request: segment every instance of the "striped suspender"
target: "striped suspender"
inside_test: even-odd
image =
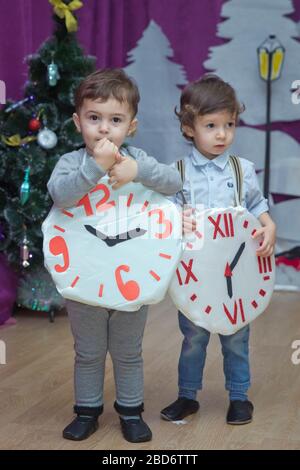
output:
[[[241,165],[240,160],[237,156],[231,155],[230,154],[229,160],[232,167],[233,172],[235,176],[236,186],[236,191],[237,199],[236,203],[240,205],[242,205],[243,185],[243,174]]]
[[[176,162],[177,168],[180,174],[182,182],[184,183],[185,177],[185,171],[184,160],[180,160]]]
[[[181,177],[182,183],[184,183],[185,179],[185,169],[184,160],[180,160],[176,162],[177,168],[179,172]],[[187,203],[186,199],[184,195],[183,190],[182,190],[180,191],[179,191],[183,200],[183,204],[186,205]]]

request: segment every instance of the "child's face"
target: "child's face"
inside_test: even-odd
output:
[[[125,101],[121,103],[111,96],[105,103],[99,99],[95,100],[89,99],[84,99],[82,107],[80,109],[79,114],[75,113],[73,115],[74,122],[78,131],[82,133],[83,138],[89,153],[92,154],[96,144],[100,140],[105,137],[115,144],[119,149],[126,137],[136,130],[137,120],[132,117],[132,112],[128,103]]]
[[[223,154],[232,143],[234,138],[235,132],[236,115],[225,110],[198,116],[195,119],[193,129],[187,126],[183,126],[183,130],[189,137],[193,138],[194,144],[200,153],[209,159],[213,159],[222,154]]]

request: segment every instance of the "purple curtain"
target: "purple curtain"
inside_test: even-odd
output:
[[[84,0],[84,6],[76,12],[79,22],[78,38],[87,53],[97,56],[97,67],[110,66],[114,67],[127,65],[127,52],[134,47],[151,19],[157,22],[167,36],[175,53],[174,60],[185,67],[189,80],[197,78],[203,71],[202,64],[207,56],[209,46],[223,42],[215,37],[217,23],[220,21],[220,13],[223,0]],[[27,69],[24,63],[24,57],[37,51],[40,45],[51,35],[53,23],[52,18],[52,7],[47,0],[11,0],[7,2],[2,1],[0,5],[1,28],[0,33],[0,79],[5,81],[7,89],[7,98],[20,99],[23,95],[22,90],[27,77]]]

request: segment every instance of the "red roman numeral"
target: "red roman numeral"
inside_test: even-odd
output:
[[[184,284],[188,284],[191,277],[196,283],[198,281],[197,277],[195,275],[192,271],[193,259],[190,259],[189,262],[188,267],[184,261],[181,261],[181,264],[185,270],[187,274],[185,279]],[[177,268],[176,272],[179,284],[179,285],[183,285],[183,282],[180,273],[179,268]]]
[[[238,313],[241,316],[242,322],[245,322],[245,318],[243,304],[242,299],[238,299],[238,305],[236,300],[235,302],[234,305],[234,312],[233,317],[231,314],[228,309],[224,303],[223,304],[224,311],[230,322],[234,325],[237,323]]]
[[[232,215],[230,212],[229,214],[225,213],[226,214],[219,214],[215,220],[212,216],[208,216],[208,220],[213,224],[214,228],[213,239],[217,239],[216,238],[218,234],[223,238],[228,237],[234,237],[234,228]],[[222,229],[221,227],[222,224]]]
[[[258,262],[259,272],[261,274],[265,274],[269,272],[272,272],[272,268],[271,257],[264,257],[258,256],[257,258]]]

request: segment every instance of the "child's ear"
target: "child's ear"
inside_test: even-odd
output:
[[[134,136],[137,129],[137,126],[138,122],[137,118],[135,118],[131,121],[127,135],[132,137]]]
[[[78,132],[81,132],[80,122],[79,117],[77,113],[73,113],[72,118]]]
[[[191,126],[184,125],[183,124],[182,129],[185,135],[186,134],[188,137],[193,138],[194,136],[194,132],[193,128],[189,127]]]

